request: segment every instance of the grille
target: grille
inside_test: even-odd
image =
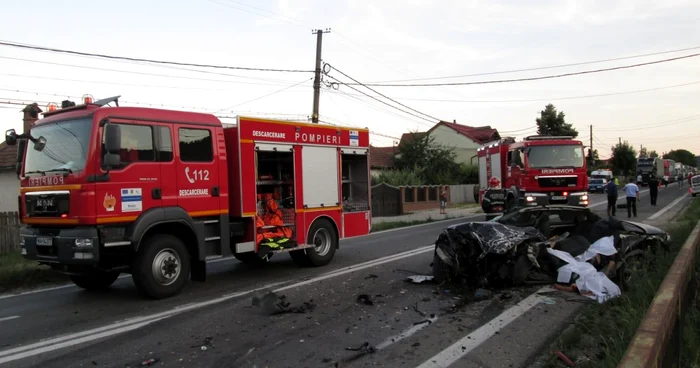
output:
[[[577,186],[578,178],[576,177],[548,177],[546,178],[539,178],[538,183],[541,188],[560,187],[573,187]]]
[[[63,214],[69,213],[69,206],[70,202],[68,193],[47,193],[45,194],[29,194],[25,195],[26,212],[28,217],[59,217]]]

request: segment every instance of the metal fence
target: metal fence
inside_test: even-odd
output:
[[[465,184],[461,185],[450,185],[450,199],[451,203],[455,204],[470,203],[476,203],[478,200],[478,186],[473,184]],[[477,187],[476,198],[475,197],[475,187]]]
[[[372,205],[372,217],[398,216],[402,214],[401,192],[400,188],[394,187],[390,185],[384,183],[371,187]]]
[[[0,212],[0,253],[4,253],[19,250],[19,221],[17,212]]]

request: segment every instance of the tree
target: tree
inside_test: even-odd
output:
[[[611,157],[610,162],[615,174],[621,173],[623,175],[630,175],[635,172],[637,160],[637,154],[634,148],[626,141],[624,141],[611,148]]]
[[[573,136],[575,139],[578,135],[578,132],[572,125],[565,122],[565,114],[557,111],[554,105],[548,104],[540,113],[540,117],[536,118],[537,130],[537,134],[543,136]]]
[[[663,159],[669,159],[691,166],[696,166],[695,155],[689,151],[684,149],[680,149],[676,150],[673,150],[663,155]]]
[[[648,157],[648,150],[644,147],[642,147],[639,152],[639,157]]]
[[[459,181],[460,165],[455,161],[456,155],[452,149],[444,147],[434,142],[434,138],[428,134],[413,132],[411,135],[411,139],[403,141],[398,148],[398,153],[395,163],[397,169],[404,170],[412,170],[419,174],[427,184],[454,184]]]
[[[657,152],[658,151],[652,150],[648,153],[648,157],[651,158],[655,158],[659,157],[659,156]]]

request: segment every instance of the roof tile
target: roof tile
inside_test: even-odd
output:
[[[373,168],[394,168],[394,159],[395,147],[380,147],[370,146],[370,166]]]

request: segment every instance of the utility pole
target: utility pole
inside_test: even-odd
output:
[[[621,147],[621,137],[617,138],[619,139],[619,144]]]
[[[593,126],[591,125],[589,126],[590,140],[590,146],[589,150],[590,162],[590,166],[595,166],[595,163],[593,151]]]
[[[322,37],[323,33],[330,33],[330,27],[325,30],[318,29],[311,32],[317,35],[316,55],[315,66],[315,74],[313,87],[314,89],[313,102],[312,123],[318,124],[319,116],[319,102],[320,98],[321,76],[322,48]]]

